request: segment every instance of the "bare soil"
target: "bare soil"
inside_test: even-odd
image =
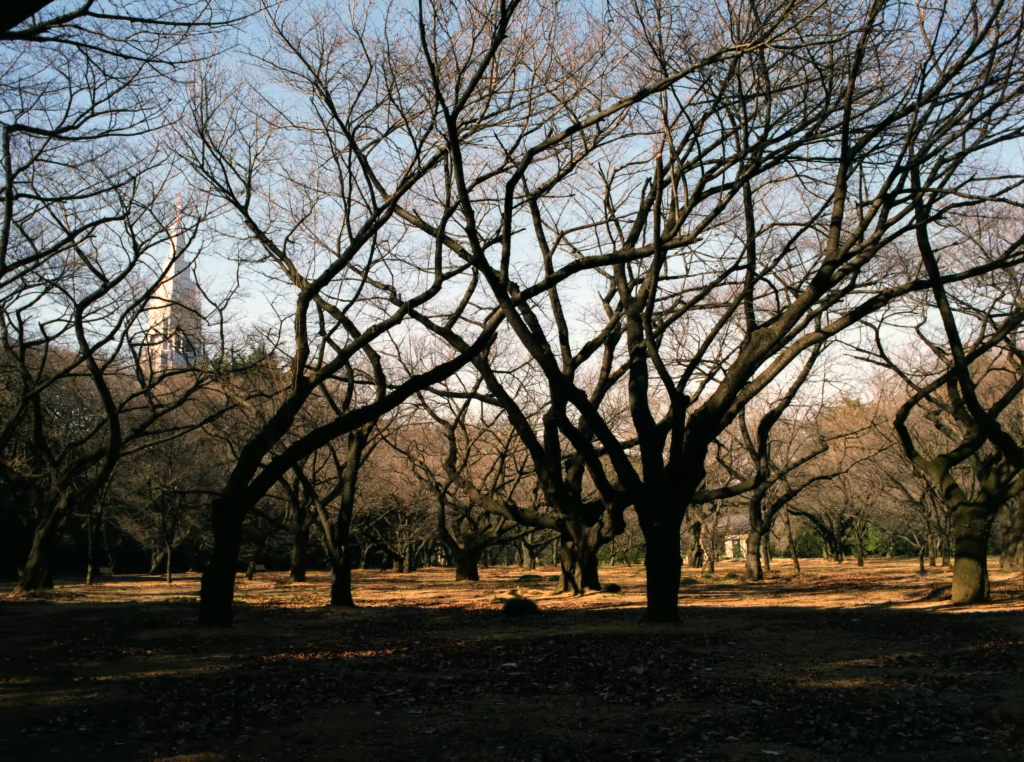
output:
[[[866,566],[804,560],[800,577],[781,559],[766,583],[745,584],[740,563],[722,563],[711,578],[684,568],[679,626],[643,625],[643,567],[602,567],[602,580],[623,589],[576,598],[552,594],[556,569],[485,568],[480,583],[454,583],[454,569],[431,568],[409,574],[356,571],[357,610],[330,610],[327,574],[313,573],[306,584],[289,584],[284,573],[260,573],[252,582],[239,577],[235,628],[214,630],[195,627],[199,579],[191,574],[168,585],[156,578],[115,576],[92,586],[60,581],[53,594],[27,601],[10,597],[11,586],[0,587],[0,760],[164,760],[202,762],[237,760],[767,760],[1014,760],[1024,759],[1024,580],[995,571],[993,603],[957,608],[949,604],[950,570],[938,566],[919,576],[914,561],[869,561]],[[509,619],[501,610],[504,600],[530,597],[541,609],[536,616]]]

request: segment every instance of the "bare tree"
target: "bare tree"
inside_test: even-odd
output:
[[[418,479],[429,489],[436,503],[438,538],[448,556],[454,561],[456,581],[478,581],[480,557],[492,546],[525,539],[531,528],[522,526],[505,514],[492,512],[467,497],[459,484],[477,485],[480,492],[501,503],[513,501],[518,497],[528,512],[536,512],[538,492],[527,488],[530,474],[525,455],[512,427],[502,424],[498,413],[482,411],[479,420],[469,420],[468,416],[474,400],[471,394],[460,400],[450,398],[428,401],[425,395],[419,395],[419,404],[415,410],[427,422],[419,424],[408,423],[398,429],[388,444],[406,457]],[[529,495],[526,501],[521,500],[524,493]]]
[[[953,14],[935,8],[921,24],[880,1],[854,11],[846,4],[775,3],[731,6],[727,22],[716,8],[676,8],[660,3],[622,7],[617,20],[626,52],[617,64],[623,76],[601,81],[626,97],[602,96],[536,137],[523,128],[501,143],[516,149],[493,156],[486,185],[470,177],[484,159],[455,126],[472,94],[449,72],[466,61],[453,44],[439,45],[433,32],[462,12],[442,4],[425,6],[420,20],[421,56],[429,67],[452,163],[448,205],[431,233],[472,264],[548,387],[547,435],[542,443],[504,399],[502,403],[535,456],[538,478],[549,502],[564,501],[563,476],[550,465],[555,430],[577,450],[605,504],[634,505],[647,541],[648,618],[659,621],[677,619],[680,525],[703,480],[708,447],[743,408],[809,348],[837,334],[901,295],[930,288],[935,277],[899,255],[901,243],[918,229],[915,202],[927,193],[930,218],[945,218],[968,198],[993,198],[1017,181],[998,168],[978,174],[982,157],[1021,135],[1021,10],[1011,3],[969,3]],[[579,370],[593,357],[609,387],[620,383],[628,392],[629,426],[609,423],[601,406],[608,391]],[[600,324],[567,320],[565,304],[592,283],[602,283],[593,301]],[[952,263],[940,276],[948,282],[1017,263],[1016,251],[982,264]],[[559,279],[559,262],[591,269],[570,284]],[[528,234],[537,257],[532,271],[516,259]],[[442,325],[434,327],[456,347],[462,346]],[[457,236],[445,227],[456,215],[461,225]],[[520,298],[545,287],[544,299]]]
[[[413,208],[445,170],[446,150],[433,118],[437,105],[421,74],[403,62],[403,50],[387,42],[380,16],[348,16],[338,8],[313,12],[284,6],[265,8],[265,47],[246,56],[248,64],[276,82],[269,94],[256,82],[208,69],[198,84],[180,136],[180,149],[197,183],[208,186],[224,212],[226,234],[237,237],[240,258],[264,278],[280,278],[283,292],[294,296],[287,320],[289,385],[264,425],[243,443],[236,465],[219,496],[211,502],[215,546],[203,580],[199,620],[208,625],[230,626],[235,573],[243,523],[248,512],[297,462],[340,437],[354,435],[414,394],[450,374],[488,343],[501,318],[486,319],[466,351],[437,358],[431,367],[414,376],[393,359],[408,335],[405,325],[413,312],[426,309],[443,320],[457,320],[466,305],[451,294],[467,285],[466,266],[444,255],[441,245],[416,233],[402,202]],[[280,452],[273,452],[315,394],[331,408],[335,417],[292,439]],[[485,134],[495,116],[482,101],[459,124],[465,135]],[[472,86],[482,91],[488,86],[477,77]]]

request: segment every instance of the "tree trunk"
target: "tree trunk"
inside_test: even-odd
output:
[[[761,538],[761,559],[764,572],[771,572],[771,560],[770,539],[770,535],[767,531]]]
[[[582,578],[580,571],[579,556],[574,538],[570,535],[562,534],[559,541],[560,578],[558,592],[570,592],[576,595],[583,595]]]
[[[95,534],[93,524],[93,514],[91,509],[88,515],[86,524],[87,542],[87,564],[86,585],[92,585],[94,581],[94,576],[98,569],[95,554]]]
[[[261,536],[247,564],[245,575],[246,579],[251,581],[255,576],[257,562],[261,556],[269,536],[269,532],[265,532]]]
[[[1008,571],[1019,572],[1024,571],[1024,496],[1019,495],[1004,504],[998,515],[1001,539],[1000,568]]]
[[[691,546],[688,560],[690,568],[699,568],[703,567],[704,561],[704,556],[700,541],[702,527],[701,522],[696,521],[690,526],[691,538]]]
[[[923,540],[918,552],[919,570],[919,575],[925,575],[926,573],[925,562],[926,548]]]
[[[172,547],[168,544],[165,549],[166,562],[165,573],[165,579],[167,584],[172,584]]]
[[[791,556],[796,573],[800,574],[801,572],[797,549],[792,531],[789,511],[785,510],[783,513],[784,522],[787,534],[787,539]]]
[[[602,588],[599,578],[597,554],[600,529],[598,525],[587,527],[579,522],[569,526],[560,539],[561,553],[561,567],[560,592],[571,592],[575,595],[584,595],[587,589],[598,591]]]
[[[28,558],[21,574],[17,588],[18,593],[34,592],[53,587],[50,570],[52,547],[55,541],[63,510],[58,507],[53,507],[42,519],[33,534],[32,542]]]
[[[748,533],[746,540],[745,565],[746,581],[763,581],[764,577],[761,561],[761,533],[752,528]]]
[[[302,521],[294,533],[290,556],[290,582],[299,583],[306,581],[309,538],[309,525]]]
[[[339,566],[332,565],[332,578],[330,606],[335,607],[354,608],[356,607],[352,597],[352,584],[350,564],[347,561]]]
[[[855,539],[856,547],[856,557],[858,566],[863,567],[865,563],[865,552],[864,548],[863,537],[858,534]]]
[[[456,582],[465,581],[479,581],[479,571],[478,567],[480,555],[480,550],[467,550],[453,553],[456,569],[455,578]]]
[[[212,507],[212,519],[214,543],[210,560],[202,575],[200,596],[199,621],[200,626],[231,627],[233,623],[232,607],[236,570],[241,543],[243,517],[223,504],[223,496],[214,500]]]
[[[989,581],[987,565],[987,547],[991,523],[987,513],[981,507],[974,505],[965,505],[953,512],[952,518],[955,552],[953,571],[952,600],[953,604],[967,604],[985,601],[989,598]]]
[[[645,562],[647,587],[645,620],[649,622],[678,622],[678,600],[682,563],[678,539],[680,521],[670,526],[663,526],[653,522],[645,526],[646,522],[642,522],[641,527],[644,533],[647,549]]]
[[[537,565],[537,557],[534,549],[531,544],[525,542],[521,543],[522,563],[522,567],[524,570],[531,571],[536,569]]]
[[[936,544],[934,534],[929,533],[926,540],[928,550],[929,566],[934,568],[936,565]]]
[[[601,584],[599,578],[598,559],[596,549],[588,543],[583,549],[580,559],[581,583],[584,589],[599,591],[601,590]]]

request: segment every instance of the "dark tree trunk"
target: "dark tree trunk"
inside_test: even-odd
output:
[[[355,608],[355,604],[352,595],[352,578],[350,565],[346,562],[339,567],[332,568],[332,578],[330,606],[334,607]]]
[[[165,573],[165,579],[167,584],[172,584],[173,579],[172,576],[172,548],[170,544],[168,544],[165,549],[166,562]]]
[[[480,550],[465,550],[453,554],[456,567],[455,578],[456,582],[463,581],[479,581],[479,568]]]
[[[92,585],[94,581],[94,577],[98,571],[98,566],[96,558],[96,547],[93,514],[91,510],[88,515],[86,523],[87,545],[87,564],[86,585]]]
[[[700,544],[700,540],[702,528],[701,522],[696,521],[690,526],[691,538],[691,542],[688,560],[688,565],[692,568],[701,568],[704,562],[703,551]]]
[[[199,622],[200,626],[229,627],[233,624],[232,605],[236,572],[242,536],[242,516],[234,512],[229,512],[221,497],[214,500],[212,507],[212,518],[214,541],[211,557],[201,579]]]
[[[560,576],[558,592],[571,592],[575,595],[583,595],[582,576],[580,572],[579,556],[574,539],[564,533],[560,538],[559,543]]]
[[[791,525],[790,513],[786,509],[783,513],[783,518],[787,534],[787,540],[794,567],[798,575],[801,572],[797,548],[795,543]]]
[[[561,569],[560,592],[571,592],[575,595],[584,595],[586,590],[600,591],[601,587],[599,577],[597,553],[599,545],[599,533],[600,529],[598,525],[587,527],[582,524],[576,524],[569,527],[560,539],[561,553]]]
[[[745,566],[745,573],[747,581],[761,581],[764,579],[761,561],[761,534],[752,528],[748,534],[746,539]]]
[[[763,570],[765,572],[771,572],[771,556],[770,545],[769,541],[771,536],[767,533],[762,536],[761,543],[761,555]]]
[[[46,589],[52,588],[51,561],[52,549],[63,512],[62,508],[54,507],[42,519],[34,532],[28,558],[20,576],[17,592],[22,593],[34,592]]]
[[[923,541],[918,551],[919,571],[920,576],[926,574],[925,562],[926,548]]]
[[[309,525],[302,521],[293,535],[293,540],[290,555],[290,582],[299,583],[306,581],[309,538]]]
[[[580,568],[581,576],[580,580],[584,589],[599,591],[601,590],[601,585],[599,577],[599,570],[598,559],[596,549],[588,545],[584,549],[580,556]]]
[[[261,535],[246,567],[245,576],[247,580],[252,580],[255,574],[257,562],[261,557],[270,533],[266,532]]]
[[[1005,503],[998,515],[998,520],[1001,538],[1000,567],[1007,571],[1019,572],[1024,571],[1024,496],[1019,495]]]
[[[859,533],[855,538],[856,548],[856,553],[857,565],[863,567],[865,563],[865,552],[863,538]]]
[[[926,541],[928,550],[929,566],[934,568],[936,565],[936,543],[934,534],[929,534]]]
[[[955,557],[953,571],[952,600],[953,604],[968,604],[989,600],[989,581],[987,565],[987,548],[991,523],[990,514],[977,505],[965,505],[953,512],[952,519],[955,548]]]
[[[678,622],[678,600],[682,563],[679,547],[679,521],[673,526],[640,525],[645,535],[647,553],[645,562],[647,587],[647,603],[645,618],[648,622]]]

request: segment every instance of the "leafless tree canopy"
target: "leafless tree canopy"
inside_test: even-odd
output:
[[[861,560],[870,530],[917,539],[923,502],[933,498],[954,552],[961,599],[984,597],[984,557],[992,521],[1021,487],[1021,440],[1010,414],[1020,408],[1022,108],[1024,104],[1024,20],[1019,2],[982,0],[936,5],[884,0],[788,0],[595,4],[565,0],[259,3],[248,16],[228,2],[87,0],[33,5],[0,15],[4,223],[0,235],[6,417],[0,443],[11,480],[27,441],[46,451],[37,425],[46,396],[88,379],[103,416],[101,444],[86,468],[60,466],[65,481],[88,477],[89,500],[111,481],[119,458],[178,435],[210,438],[223,468],[201,491],[209,518],[200,620],[229,626],[236,570],[244,551],[254,559],[277,530],[292,536],[294,558],[315,537],[335,576],[334,604],[352,604],[350,568],[361,536],[387,556],[457,554],[545,531],[557,532],[566,589],[597,588],[597,554],[638,523],[647,571],[647,618],[674,621],[681,570],[680,540],[742,507],[750,579],[760,579],[778,517],[814,528],[840,558],[851,542]],[[178,215],[188,257],[201,252],[228,283],[202,285],[208,350],[172,384],[140,371],[140,330],[149,301],[164,275],[156,260]],[[422,494],[372,494],[386,472],[418,482]],[[866,387],[879,364],[891,383],[861,400],[840,395],[844,384]],[[916,503],[898,522],[869,499],[885,494],[887,506]],[[388,518],[399,504],[425,519],[403,523]],[[898,449],[903,477],[878,465]],[[221,294],[250,299],[241,315]]]

